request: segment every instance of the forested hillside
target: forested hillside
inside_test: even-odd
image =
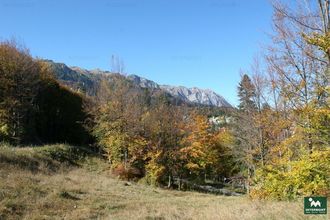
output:
[[[3,89],[1,107],[2,111],[1,139],[15,145],[27,144],[68,143],[79,145],[87,145],[104,155],[112,166],[113,171],[123,178],[132,179],[144,179],[147,183],[172,187],[182,188],[183,180],[202,182],[207,179],[216,179],[230,176],[234,169],[228,167],[232,162],[229,152],[230,137],[226,128],[226,122],[209,124],[208,116],[224,116],[228,110],[215,107],[204,107],[178,100],[162,90],[151,90],[141,87],[120,74],[100,75],[94,76],[97,80],[89,82],[68,69],[62,79],[73,83],[65,85],[57,80],[54,66],[50,65],[42,60],[33,59],[25,49],[14,42],[1,42],[2,73],[1,84]],[[82,91],[78,84],[84,85],[88,84],[92,88],[96,88],[95,92]]]

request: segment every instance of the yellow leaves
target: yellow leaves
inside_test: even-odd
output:
[[[330,128],[330,109],[328,108],[317,108],[319,109],[314,109],[314,110],[311,115],[311,119],[313,126],[317,127],[315,128],[320,128],[323,124],[323,122],[327,122],[328,128],[329,130]]]
[[[256,175],[256,184],[250,195],[255,198],[264,198],[287,199],[294,199],[300,196],[313,195],[329,195],[330,183],[329,175],[330,171],[330,150],[328,149],[324,151],[315,151],[311,154],[303,156],[297,160],[293,161],[288,161],[285,163],[280,163],[266,166],[257,170]]]
[[[192,171],[199,170],[201,167],[200,166],[194,163],[189,162],[189,163],[186,164],[186,168],[190,170],[194,170]]]
[[[181,143],[182,147],[180,150],[180,158],[186,162],[185,167],[189,170],[193,172],[197,172],[199,170],[205,169],[206,165],[213,162],[213,149],[216,143],[216,135],[210,131],[210,126],[208,121],[206,117],[196,114],[192,114],[190,118],[189,117],[189,122],[184,129],[186,135],[183,139]]]
[[[329,195],[330,183],[329,175],[330,171],[330,152],[328,144],[330,140],[330,109],[325,105],[321,105],[316,99],[303,106],[298,107],[293,110],[291,109],[284,114],[280,112],[276,112],[270,109],[263,110],[255,119],[258,125],[263,129],[265,136],[265,142],[269,147],[267,153],[267,161],[265,166],[261,166],[257,168],[253,187],[250,197],[257,198],[294,199],[306,195]],[[300,86],[304,86],[303,82]]]
[[[302,139],[306,139],[307,136],[315,143],[330,143],[330,111],[329,107],[325,106],[321,106],[316,103],[316,99],[315,101],[301,108],[296,109],[295,113],[299,116],[300,123],[296,125],[296,130],[302,134]]]
[[[302,34],[302,35],[306,42],[312,45],[319,47],[319,49],[326,53],[329,51],[330,47],[330,33],[325,34],[313,33],[309,36],[303,33]]]
[[[6,124],[6,120],[7,112],[4,110],[0,109],[0,138],[1,136],[5,136],[9,135],[9,127],[7,123]]]
[[[158,185],[156,184],[160,181],[159,180],[163,175],[166,169],[165,168],[159,161],[160,160],[162,155],[162,151],[160,150],[154,150],[156,151],[152,151],[148,152],[147,157],[148,158],[150,158],[149,162],[146,164],[145,168],[147,172],[146,175],[145,179],[147,182],[148,183],[152,185]]]
[[[9,128],[7,124],[0,124],[0,137],[3,136],[7,136],[9,133]]]
[[[190,146],[184,147],[180,149],[180,152],[184,154],[189,155],[191,157],[196,158],[200,157],[206,153],[203,152],[204,146],[200,144],[202,143],[196,142],[192,142]]]
[[[228,131],[226,130],[222,130],[216,134],[215,137],[214,136],[216,142],[223,146],[230,147],[228,146],[232,146],[235,140],[234,136]]]

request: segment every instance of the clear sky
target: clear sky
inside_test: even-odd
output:
[[[267,33],[271,28],[272,9],[268,0],[93,0],[0,0],[0,36],[2,40],[13,37],[23,42],[31,51],[31,55],[65,63],[70,66],[78,66],[88,69],[100,68],[106,70],[111,70],[111,56],[114,54],[124,59],[127,73],[140,75],[161,84],[180,85],[191,87],[209,88],[224,96],[230,103],[237,104],[236,89],[240,78],[239,70],[249,68],[253,58],[260,50],[260,45],[268,41]]]

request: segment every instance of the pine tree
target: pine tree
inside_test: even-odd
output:
[[[255,116],[257,112],[257,109],[255,101],[255,88],[249,76],[245,74],[242,77],[238,87],[238,95],[240,103],[239,104],[238,109],[235,114],[233,128],[233,133],[236,139],[236,146],[234,150],[236,157],[238,162],[242,168],[244,177],[246,175],[246,186],[248,190],[253,176],[256,168],[256,146],[258,146],[257,139],[258,141],[258,129],[255,123]]]
[[[255,86],[253,85],[251,80],[249,76],[245,74],[243,75],[238,87],[238,92],[239,102],[240,102],[238,107],[241,112],[244,112],[249,114],[253,114],[256,110],[255,95],[256,97],[255,90]]]

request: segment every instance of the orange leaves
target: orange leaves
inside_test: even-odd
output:
[[[212,131],[211,127],[207,119],[207,117],[193,113],[189,118],[188,122],[185,127],[185,135],[181,142],[182,146],[180,150],[180,158],[185,161],[185,167],[192,172],[197,173],[203,171],[208,167],[214,167],[218,166],[219,158],[221,156],[220,153],[223,149],[224,145],[229,145],[233,142],[233,138],[229,133],[224,130],[218,131]]]

